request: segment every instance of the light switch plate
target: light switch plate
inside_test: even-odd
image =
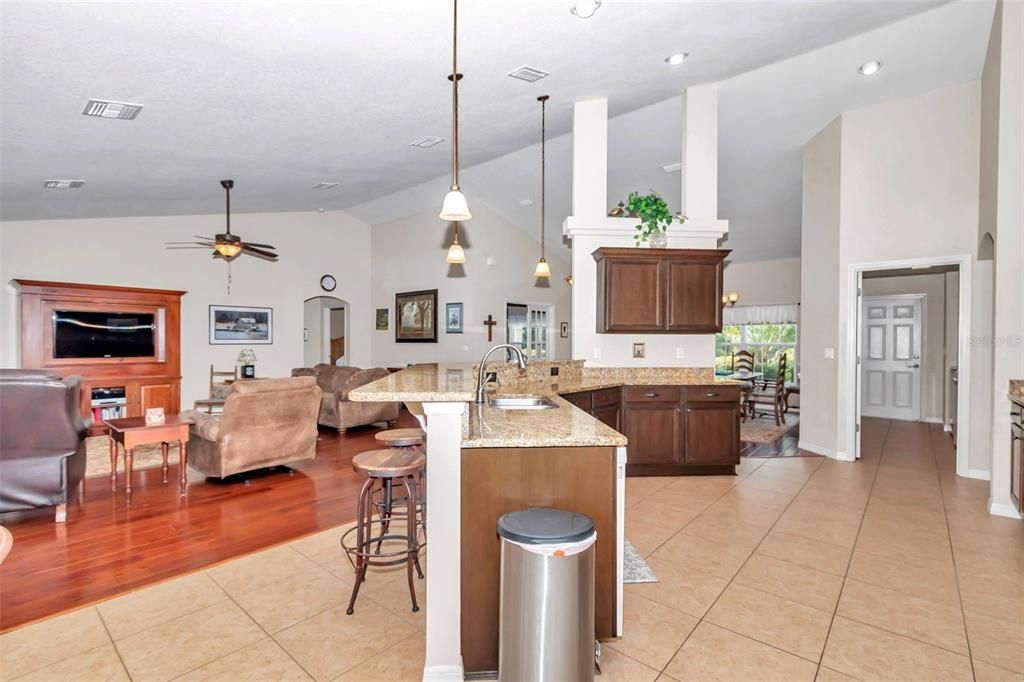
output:
[[[833,349],[835,348],[829,347],[824,349],[824,359],[834,359],[835,354]]]

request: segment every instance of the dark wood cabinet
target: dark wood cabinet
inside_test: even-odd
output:
[[[620,416],[621,392],[619,388],[610,388],[591,391],[586,391],[564,394],[561,397],[617,431],[620,431]]]
[[[684,412],[684,423],[685,441],[684,464],[698,466],[728,464],[739,464],[740,441],[739,426],[739,404],[733,405],[721,402],[687,402]]]
[[[731,251],[712,249],[667,249],[599,248],[592,254],[597,263],[597,333],[713,333],[721,331],[722,321],[721,304],[724,259]]]
[[[645,465],[683,465],[681,407],[678,402],[653,402],[636,401],[624,403],[622,413],[622,433],[630,440],[627,449],[627,470]]]
[[[601,407],[596,407],[592,410],[591,414],[600,421],[618,432],[621,429],[620,422],[620,408],[619,404],[614,404]]]

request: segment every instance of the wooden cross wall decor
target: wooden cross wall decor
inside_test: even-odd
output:
[[[494,327],[497,323],[497,321],[493,319],[493,316],[489,314],[487,319],[483,322],[487,327],[488,338],[488,342],[493,342],[493,331]]]

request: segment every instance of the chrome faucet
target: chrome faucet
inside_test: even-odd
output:
[[[517,358],[518,365],[520,369],[525,369],[527,365],[527,360],[519,346],[505,343],[497,345],[493,347],[486,352],[481,360],[478,371],[478,378],[476,390],[476,403],[481,404],[485,402],[484,396],[487,384],[485,370],[485,364],[490,355],[495,351],[501,349],[507,349],[512,351]]]

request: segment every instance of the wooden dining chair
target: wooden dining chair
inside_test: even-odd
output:
[[[754,372],[754,354],[747,350],[741,349],[733,353],[732,358],[732,364],[733,372]],[[749,381],[744,383],[741,389],[741,421],[745,421],[748,415],[752,413],[752,406],[748,401],[754,389],[753,384]]]
[[[211,363],[210,370],[209,399],[225,399],[230,391],[231,387],[231,382],[238,379],[237,367],[229,371],[217,371]]]
[[[775,419],[776,426],[780,426],[785,423],[785,377],[788,362],[786,354],[782,353],[778,359],[776,379],[769,379],[759,380],[755,389],[747,399],[752,418],[758,416],[757,409],[758,405],[770,406]]]

